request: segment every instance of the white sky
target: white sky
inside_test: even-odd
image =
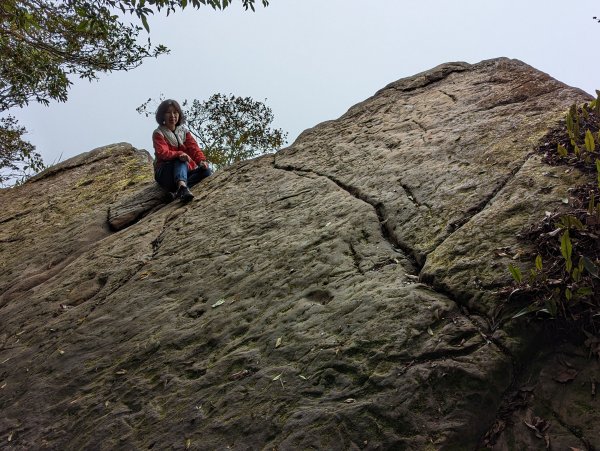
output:
[[[258,6],[255,13],[244,11],[239,1],[221,13],[208,8],[197,10],[188,9],[167,17],[156,15],[150,22],[152,42],[166,44],[172,54],[148,61],[133,71],[103,75],[98,82],[75,80],[67,103],[52,103],[50,107],[33,104],[21,110],[11,111],[29,131],[28,137],[49,164],[101,146],[117,142],[127,142],[152,152],[151,134],[156,125],[153,119],[140,116],[134,109],[149,97],[156,98],[163,92],[168,99],[205,99],[217,92],[252,97],[265,102],[275,113],[275,126],[288,132],[289,144],[304,130],[326,120],[337,118],[353,105],[365,99],[390,82],[450,61],[465,61],[471,63],[502,56],[519,59],[570,85],[578,87],[592,94],[600,87],[600,60],[596,51],[600,38],[600,25],[591,18],[600,14],[600,4],[595,0],[437,0],[272,0],[269,7]]]

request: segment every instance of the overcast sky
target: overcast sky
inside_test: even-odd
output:
[[[465,61],[471,63],[502,56],[519,59],[572,86],[578,87],[592,94],[600,87],[600,61],[596,52],[600,37],[600,26],[591,17],[600,14],[600,3],[596,0],[455,0],[451,1],[415,0],[272,0],[268,8],[257,7],[256,13],[244,11],[239,0],[221,13],[208,8],[197,10],[187,9],[169,17],[155,16],[150,22],[152,43],[163,43],[171,49],[171,54],[143,62],[142,66],[129,72],[106,74],[94,83],[75,79],[66,104],[52,103],[50,107],[35,105],[11,111],[29,131],[27,138],[35,145],[47,164],[111,143],[127,142],[152,152],[151,134],[156,125],[153,119],[140,116],[134,109],[149,97],[158,98],[160,94],[177,99],[205,99],[217,92],[251,97],[265,102],[275,113],[275,126],[289,132],[289,144],[304,130],[326,120],[337,118],[349,108],[391,82],[451,61]]]

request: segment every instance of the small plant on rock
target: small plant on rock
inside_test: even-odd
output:
[[[572,105],[565,117],[564,126],[549,133],[540,149],[544,154],[544,160],[551,165],[568,165],[594,176],[594,182],[571,188],[568,211],[548,212],[543,220],[522,235],[535,244],[538,254],[527,279],[518,267],[509,264],[509,270],[515,282],[511,295],[519,294],[521,298],[525,297],[532,302],[513,317],[518,317],[530,313],[544,314],[556,318],[562,318],[579,324],[585,330],[597,334],[600,329],[600,277],[599,273],[600,259],[600,154],[598,150],[600,141],[600,91],[596,91],[598,96],[595,100],[580,107]]]

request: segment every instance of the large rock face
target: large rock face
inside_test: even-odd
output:
[[[391,84],[338,119],[305,131],[289,149],[222,170],[193,189],[197,197],[191,204],[172,203],[159,208],[160,195],[153,189],[148,155],[124,144],[96,150],[16,189],[0,191],[2,262],[0,281],[0,430],[2,447],[20,449],[475,449],[488,435],[499,448],[545,447],[518,415],[546,417],[555,447],[598,446],[596,403],[580,393],[574,398],[596,412],[585,416],[569,407],[569,396],[554,397],[554,390],[568,390],[549,376],[552,367],[544,355],[524,372],[540,340],[501,317],[493,290],[507,281],[507,257],[528,252],[514,234],[568,197],[567,188],[583,179],[577,172],[544,165],[533,151],[547,131],[555,127],[570,105],[589,97],[516,60],[498,59],[475,64],[451,63]],[[499,420],[526,374],[536,398],[527,411],[514,413],[515,428]]]

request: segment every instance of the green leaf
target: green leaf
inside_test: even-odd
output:
[[[549,313],[552,317],[556,317],[558,312],[557,304],[556,303],[554,299],[549,299],[545,304],[547,309]]]
[[[599,271],[597,266],[589,259],[585,256],[582,256],[581,259],[583,265],[588,272],[589,273],[593,276],[597,278],[599,277]]]
[[[514,315],[513,316],[512,318],[515,319],[528,314],[532,312],[532,310],[530,306],[524,308]]]
[[[577,289],[576,294],[577,296],[584,297],[589,296],[593,294],[593,290],[591,287],[585,286]]]
[[[579,119],[577,111],[577,107],[574,103],[570,108],[566,118],[567,122],[567,129],[569,133],[573,140],[577,140],[579,133]]]
[[[574,133],[574,123],[573,116],[570,111],[568,112],[566,116],[566,120],[567,130],[570,136]]]
[[[511,264],[510,265],[509,263],[508,268],[513,278],[517,283],[521,283],[522,281],[522,274],[519,268],[518,267]]]
[[[535,260],[535,265],[538,271],[541,271],[543,266],[542,265],[542,259],[541,255],[538,254]]]
[[[563,229],[570,229],[583,230],[586,228],[581,221],[576,217],[572,215],[562,215],[556,225],[557,227]],[[568,200],[564,203],[568,203]]]
[[[588,152],[593,152],[595,149],[595,143],[594,138],[589,128],[586,132],[585,139],[585,147]]]
[[[530,271],[530,278],[529,276],[530,283],[534,283],[538,275],[538,273],[535,269],[531,268]]]
[[[560,157],[566,157],[568,154],[568,152],[566,148],[560,144],[558,144],[557,151]]]
[[[572,244],[569,235],[569,231],[568,229],[562,234],[561,239],[561,252],[565,260],[569,261],[570,259],[571,261],[572,251]]]
[[[568,288],[566,288],[565,291],[565,297],[567,301],[570,301],[572,298],[572,293],[570,289]]]
[[[145,15],[141,15],[140,18],[145,29],[149,34],[150,30],[147,20],[147,17]]]
[[[89,28],[90,24],[88,20],[82,20],[77,26],[76,28],[78,32],[84,32]]]

